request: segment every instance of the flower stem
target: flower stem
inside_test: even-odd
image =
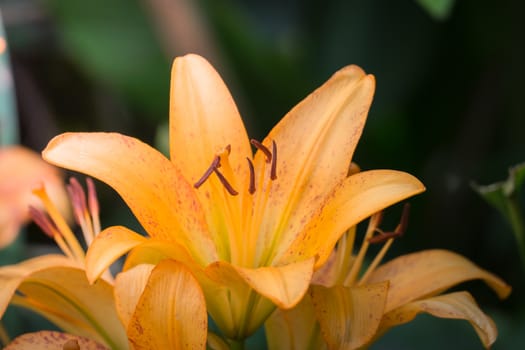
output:
[[[518,244],[519,253],[524,267],[525,269],[525,226],[518,201],[515,195],[507,199],[507,203],[508,211],[509,215],[508,216]]]
[[[231,350],[244,350],[245,348],[244,339],[238,340],[229,339],[229,343],[230,347]]]

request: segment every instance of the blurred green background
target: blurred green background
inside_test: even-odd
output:
[[[484,1],[422,0],[302,0],[278,1],[204,0],[0,0],[0,8],[8,41],[17,99],[21,143],[40,151],[51,137],[62,131],[116,131],[132,135],[152,144],[162,145],[163,126],[168,118],[170,65],[173,57],[192,51],[207,57],[221,73],[235,97],[251,136],[260,140],[289,109],[341,67],[355,63],[376,76],[378,90],[354,160],[365,169],[383,168],[402,169],[415,175],[425,183],[427,191],[412,201],[412,213],[407,234],[389,251],[389,257],[426,248],[446,248],[460,253],[502,277],[515,288],[510,298],[502,302],[481,283],[470,283],[466,286],[497,323],[501,334],[493,349],[511,349],[525,343],[525,273],[509,225],[470,188],[473,181],[483,185],[506,178],[508,167],[525,160],[525,2],[521,0]],[[447,321],[421,316],[414,322],[389,332],[373,349],[473,349],[482,348],[473,330],[463,321]],[[129,212],[110,189],[99,183],[104,227],[116,223],[137,227]],[[47,241],[29,229],[29,243]],[[390,213],[392,228],[398,219],[399,210],[395,207]]]

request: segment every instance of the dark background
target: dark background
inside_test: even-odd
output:
[[[501,276],[515,288],[510,298],[502,302],[485,286],[475,281],[462,286],[472,292],[484,310],[496,320],[501,334],[494,349],[516,348],[525,338],[524,269],[509,225],[470,187],[472,182],[486,184],[507,178],[507,168],[525,160],[525,2],[520,0],[486,1],[444,1],[452,6],[439,17],[415,0],[234,1],[130,0],[66,0],[62,1],[2,0],[0,4],[9,46],[18,100],[21,142],[40,151],[51,137],[63,131],[119,131],[161,147],[168,116],[170,66],[173,57],[189,52],[201,53],[215,65],[231,89],[252,137],[261,139],[288,110],[342,66],[356,63],[377,77],[376,96],[354,160],[364,169],[387,168],[405,170],[423,180],[428,191],[412,200],[412,213],[407,234],[396,242],[388,257],[428,248],[446,248],[465,255],[479,265]],[[415,322],[391,331],[372,349],[437,348],[461,349],[482,348],[473,330],[463,321],[443,321],[420,315]],[[111,189],[99,183],[103,227],[116,223],[138,226]],[[395,227],[400,210],[395,207],[387,216]],[[29,243],[41,241],[30,231]]]

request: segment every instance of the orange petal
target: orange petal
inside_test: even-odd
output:
[[[302,300],[294,308],[287,310],[277,309],[268,319],[265,323],[265,328],[268,345],[268,349],[272,350],[287,349],[293,350],[314,349],[327,349],[326,343],[321,335],[310,295],[306,294]]]
[[[181,264],[171,260],[163,260],[152,271],[146,286],[128,326],[128,335],[131,343],[138,349],[205,349],[207,333],[207,317],[205,299],[199,284],[188,270]]]
[[[43,152],[44,158],[53,164],[84,173],[103,181],[112,187],[121,195],[150,236],[174,240],[186,246],[199,261],[205,262],[215,260],[216,252],[208,233],[203,213],[192,187],[172,163],[156,150],[134,138],[115,133],[67,133],[54,137]]]
[[[97,235],[88,249],[86,256],[86,274],[91,284],[101,276],[103,272],[107,269],[118,259],[136,246],[147,241],[147,239],[131,230],[121,226],[112,226],[104,230]]]
[[[409,302],[425,297],[436,295],[460,283],[475,279],[481,279],[486,283],[497,293],[500,298],[506,298],[510,293],[511,287],[495,275],[480,268],[461,255],[445,250],[428,250],[405,255],[394,259],[376,269],[366,283],[371,283],[390,280],[390,287],[385,311],[388,312]]]
[[[409,322],[415,318],[420,313],[424,312],[440,318],[467,320],[473,327],[480,338],[485,348],[489,348],[494,342],[497,336],[497,329],[492,319],[485,314],[480,310],[473,297],[467,292],[456,292],[429,298],[415,301],[401,306],[391,311],[385,315],[381,323],[380,330],[381,334],[392,327]]]
[[[41,331],[37,332],[24,334],[16,338],[8,345],[3,350],[72,350],[78,349],[87,350],[108,350],[109,348],[93,340],[84,337],[53,331]]]
[[[262,229],[264,237],[269,236],[278,237],[291,228],[299,226],[305,212],[310,212],[319,208],[325,196],[329,194],[335,186],[347,176],[348,169],[353,153],[361,134],[373,96],[375,85],[374,76],[366,75],[358,66],[348,66],[335,73],[330,79],[296,106],[274,127],[263,143],[270,148],[273,140],[277,147],[277,178],[272,186]],[[256,157],[256,173],[262,172],[263,160],[264,156],[259,151]],[[275,244],[274,238],[271,243]]]
[[[170,100],[170,153],[172,161],[176,163],[189,181],[193,183],[199,180],[211,163],[215,155],[227,146],[232,146],[229,159],[235,173],[239,176],[239,180],[248,181],[248,168],[246,162],[246,157],[251,158],[252,153],[247,134],[234,101],[222,79],[212,66],[203,58],[197,55],[191,54],[181,57],[177,57],[173,63],[172,70]]]
[[[302,256],[317,256],[316,269],[326,262],[336,243],[345,231],[371,215],[391,205],[423,191],[424,187],[419,180],[407,173],[391,170],[372,170],[358,173],[347,178],[333,192],[326,200],[320,211],[306,213],[305,221],[309,222],[300,234],[295,234],[295,239],[289,247],[283,244],[282,251],[283,255],[279,262],[284,263],[292,261]]]
[[[312,300],[317,318],[324,338],[328,344],[329,348],[338,349],[356,349],[368,343],[376,333],[382,318],[388,290],[388,282],[358,287],[349,287],[337,286],[330,288],[313,285],[311,291]]]

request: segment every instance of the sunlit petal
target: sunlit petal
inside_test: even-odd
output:
[[[41,331],[37,332],[24,334],[16,338],[8,345],[3,350],[73,350],[77,349],[88,350],[108,350],[107,347],[93,340],[84,337],[53,331]]]
[[[313,212],[305,214],[310,221],[304,230],[296,236],[292,245],[284,251],[279,263],[285,263],[296,260],[299,256],[318,256],[316,267],[320,266],[326,262],[337,241],[346,230],[375,213],[391,205],[423,191],[424,187],[419,180],[407,173],[391,170],[372,170],[355,174],[345,179],[341,186],[337,187],[326,201],[320,212]]]
[[[507,297],[511,290],[510,286],[493,274],[480,268],[467,259],[460,255],[446,250],[427,250],[398,257],[383,265],[373,272],[367,283],[390,281],[390,287],[385,311],[388,312],[402,305],[421,298],[436,295],[460,283],[475,279],[481,279],[485,282],[502,298]]]
[[[207,316],[204,296],[198,283],[187,269],[181,264],[171,260],[163,260],[153,270],[128,326],[128,335],[131,342],[137,349],[205,349],[207,332]]]
[[[489,348],[496,339],[497,335],[497,329],[492,319],[485,314],[480,310],[473,297],[467,292],[457,292],[411,302],[393,310],[386,314],[382,320],[379,333],[381,334],[392,327],[409,322],[415,318],[420,313],[427,313],[440,318],[459,319],[467,320],[475,330],[485,347]]]
[[[388,291],[388,282],[358,287],[349,287],[337,286],[330,288],[313,285],[311,291],[311,295],[316,315],[319,321],[322,335],[331,349],[355,349],[361,347],[371,340],[376,333],[382,318]]]
[[[43,152],[44,158],[53,164],[84,173],[104,181],[118,192],[126,202],[150,236],[175,240],[187,246],[199,261],[213,261],[216,257],[214,246],[209,236],[200,206],[191,186],[172,163],[156,150],[134,138],[115,133],[67,133],[54,137]]]

